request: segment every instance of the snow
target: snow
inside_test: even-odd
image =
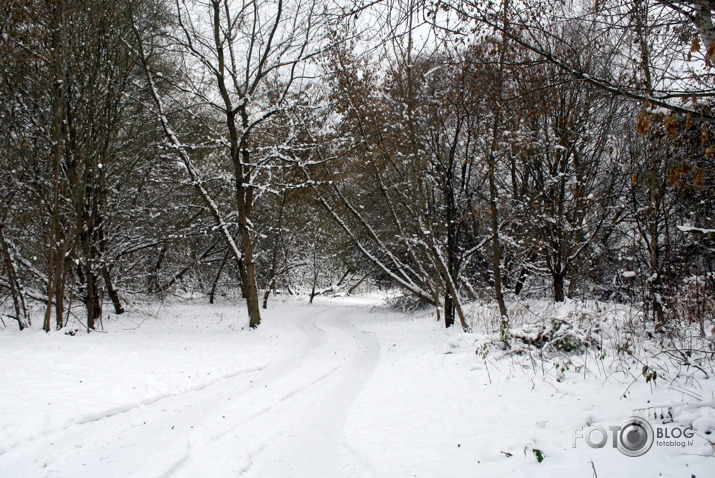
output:
[[[0,477],[146,477],[446,477],[469,476],[569,477],[620,476],[711,476],[713,461],[712,432],[715,428],[714,380],[696,377],[698,401],[680,387],[640,380],[612,357],[597,359],[591,351],[569,358],[559,355],[541,365],[507,355],[475,353],[475,344],[485,336],[443,329],[428,312],[410,316],[383,308],[380,297],[318,297],[312,306],[296,301],[272,302],[258,330],[248,330],[245,311],[238,304],[205,304],[188,301],[143,307],[105,322],[105,333],[67,335],[0,328]],[[582,426],[611,426],[638,410],[651,410],[654,403],[673,411],[675,423],[666,426],[692,426],[695,430],[694,444],[685,448],[658,446],[642,457],[631,458],[610,447],[592,449],[581,440],[573,448],[574,428]],[[545,456],[539,464],[536,450]]]
[[[678,225],[677,228],[678,229],[682,232],[695,232],[703,234],[711,234],[715,233],[715,229],[710,229],[694,227],[682,225]]]

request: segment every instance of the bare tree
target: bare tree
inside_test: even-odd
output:
[[[712,19],[714,5],[711,1],[685,0],[630,0],[626,2],[611,0],[582,4],[563,2],[539,1],[513,5],[508,24],[503,23],[499,7],[493,2],[460,1],[455,2],[439,0],[433,3],[433,19],[436,26],[452,34],[465,35],[475,31],[484,32],[486,28],[498,30],[516,44],[530,50],[574,77],[611,93],[654,107],[664,108],[684,120],[686,116],[698,121],[713,122],[715,118],[708,108],[713,99],[711,75],[708,74],[715,35]],[[563,25],[575,22],[585,26],[577,45],[572,39],[560,35]],[[597,61],[584,65],[567,52],[578,48],[598,52]],[[650,49],[651,79],[642,75],[643,47]],[[457,26],[445,22],[445,15],[437,13],[444,10],[451,12],[457,19]]]
[[[262,133],[278,125],[270,123],[282,111],[296,106],[291,100],[293,92],[302,85],[310,74],[308,62],[320,49],[324,23],[319,4],[313,1],[286,4],[281,0],[246,1],[211,0],[207,2],[195,1],[177,1],[174,8],[175,28],[163,45],[179,47],[177,54],[185,66],[187,81],[183,84],[190,92],[189,101],[209,106],[221,124],[221,128],[213,128],[212,140],[217,147],[217,154],[229,162],[234,182],[234,209],[240,243],[236,243],[229,229],[231,224],[204,186],[200,169],[194,164],[189,143],[181,138],[186,135],[168,123],[166,103],[157,89],[157,72],[153,71],[150,60],[156,45],[145,45],[139,28],[134,28],[139,41],[137,51],[143,61],[161,123],[170,144],[176,151],[209,210],[239,266],[243,294],[247,302],[250,326],[257,327],[261,321],[255,264],[253,210],[256,201],[270,185],[272,163],[284,160],[285,144],[294,138]],[[185,101],[188,96],[183,95],[173,101]]]

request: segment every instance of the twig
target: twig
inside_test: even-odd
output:
[[[589,462],[591,465],[593,472],[593,474],[594,478],[598,478],[598,475],[595,466],[594,462],[591,460],[589,460]]]

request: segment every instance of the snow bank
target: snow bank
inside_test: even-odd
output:
[[[714,382],[690,371],[681,377],[662,378],[648,382],[642,374],[642,363],[635,356],[625,359],[610,348],[620,343],[608,335],[613,331],[609,323],[623,324],[622,310],[602,309],[599,317],[575,303],[556,307],[549,303],[529,303],[532,310],[510,331],[522,348],[508,351],[497,345],[498,334],[482,333],[465,334],[444,330],[430,313],[419,318],[383,317],[363,327],[377,335],[384,355],[359,400],[352,416],[349,439],[357,453],[379,477],[408,476],[431,477],[473,476],[562,477],[617,476],[710,476],[715,461],[712,429]],[[587,445],[578,431],[600,426],[606,430],[632,415],[644,416],[662,430],[694,428],[693,442],[684,447],[670,446],[657,439],[652,450],[642,457],[629,457],[609,446],[595,449]],[[578,337],[578,344],[592,344],[591,348],[551,347],[547,356],[539,356],[545,345],[527,347],[526,338],[534,342],[563,328],[567,318],[570,324],[565,333]],[[659,408],[650,407],[652,403],[670,403],[670,417]],[[546,315],[550,320],[540,324],[535,318]],[[477,323],[489,323],[492,319],[475,317]],[[605,324],[604,331],[594,325]],[[660,370],[655,361],[649,365]]]

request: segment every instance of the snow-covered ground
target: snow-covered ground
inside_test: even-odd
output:
[[[714,381],[694,374],[678,387],[663,379],[648,383],[613,357],[588,352],[565,364],[552,358],[544,368],[527,359],[496,353],[480,354],[480,336],[444,330],[431,313],[410,316],[385,309],[375,298],[320,298],[313,306],[292,301],[272,303],[259,330],[245,329],[246,317],[241,305],[182,303],[147,306],[105,322],[105,333],[66,335],[62,332],[0,330],[0,478],[59,477],[264,477],[525,477],[660,476],[705,478],[715,476],[711,430],[715,429]],[[591,448],[579,437],[573,447],[575,428],[610,427],[637,411],[646,415],[671,410],[675,423],[652,422],[659,430],[694,427],[693,443],[683,447],[656,445],[642,457],[627,457],[608,443],[602,448]]]

